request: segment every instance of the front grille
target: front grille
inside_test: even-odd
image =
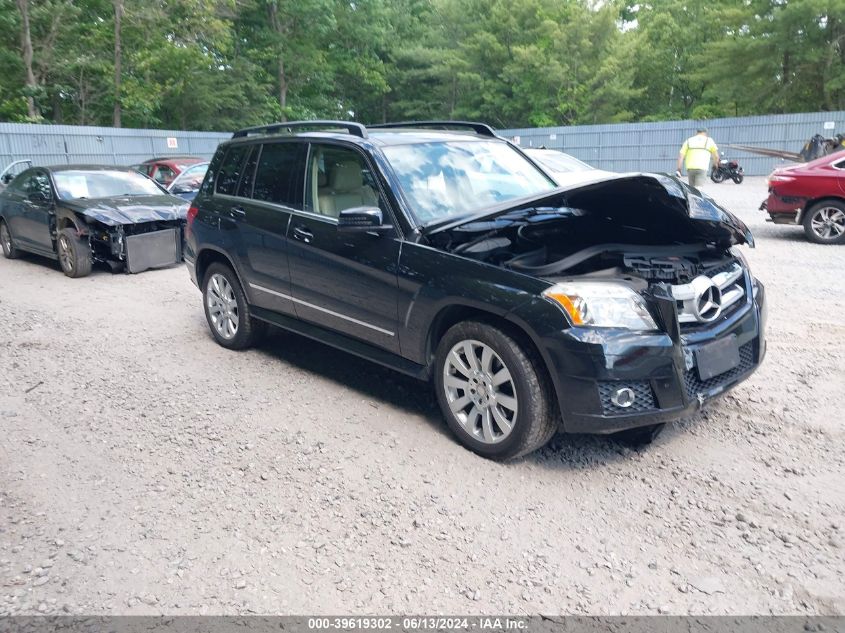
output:
[[[731,315],[744,305],[745,293],[745,273],[741,264],[735,259],[708,269],[689,283],[671,286],[671,292],[676,301],[679,323],[682,331],[693,330],[704,327],[709,327]],[[704,294],[712,284],[718,288],[720,306],[717,313],[712,307],[705,311],[701,310]]]
[[[603,415],[618,415],[645,412],[655,409],[654,395],[649,381],[607,381],[598,383],[598,388]],[[616,405],[611,401],[611,394],[616,390],[623,387],[628,387],[635,393],[635,399],[631,406],[622,408]]]
[[[753,343],[749,342],[741,346],[739,350],[740,360],[739,365],[732,369],[704,381],[700,380],[696,367],[686,371],[684,375],[684,380],[687,394],[689,398],[694,398],[700,393],[707,393],[716,388],[732,382],[741,375],[749,371],[753,367],[754,357]]]

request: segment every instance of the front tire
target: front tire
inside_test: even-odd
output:
[[[805,234],[810,241],[820,244],[845,244],[845,203],[833,200],[818,202],[808,209],[803,218],[803,223]]]
[[[266,332],[266,324],[256,319],[251,315],[249,305],[237,276],[230,267],[221,263],[212,263],[205,274],[203,282],[203,302],[206,318],[211,332],[217,343],[226,348],[234,350],[242,350],[254,346]]]
[[[66,276],[72,278],[80,278],[89,275],[92,269],[92,255],[90,245],[87,240],[83,240],[74,228],[66,228],[58,233],[56,249],[61,267]]]
[[[744,180],[744,175],[740,173],[735,173],[737,174],[732,175],[732,179],[737,185],[741,184]]]
[[[0,247],[2,247],[3,254],[6,259],[17,259],[20,255],[20,251],[13,246],[11,233],[5,221],[0,220]]]
[[[558,427],[559,416],[548,376],[540,358],[530,345],[522,344],[503,330],[486,323],[467,321],[458,324],[449,329],[438,344],[435,360],[435,386],[438,402],[450,428],[464,446],[482,456],[497,460],[507,460],[527,454],[545,445],[554,435]]]

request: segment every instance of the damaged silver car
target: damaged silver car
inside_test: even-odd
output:
[[[157,184],[131,169],[107,166],[70,165],[64,166],[30,168],[14,178],[0,195],[0,244],[6,259],[16,258],[23,251],[58,260],[67,277],[77,278],[87,276],[95,263],[106,263],[113,272],[123,271],[135,273],[176,264],[182,260],[183,233],[188,205],[183,199],[170,195]]]

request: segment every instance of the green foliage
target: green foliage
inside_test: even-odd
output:
[[[678,118],[707,118],[775,112],[845,109],[845,0],[645,0],[273,0],[124,0],[119,100],[123,126],[226,130],[270,121],[297,118],[342,118],[371,122],[408,119],[459,118],[483,120],[500,127],[542,126]],[[15,0],[0,0],[0,120],[29,121],[27,98],[32,98],[38,122],[111,125],[115,104],[115,9],[112,0],[28,0],[35,86],[27,87],[22,44],[22,16]]]

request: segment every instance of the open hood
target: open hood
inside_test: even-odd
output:
[[[502,216],[518,215],[522,212],[562,209],[576,209],[592,215],[600,215],[620,224],[636,223],[658,236],[671,241],[703,241],[723,245],[748,244],[753,247],[753,238],[747,226],[737,217],[719,205],[709,196],[672,176],[657,174],[632,173],[609,176],[601,180],[583,184],[576,183],[536,196],[509,201],[469,215],[425,227],[422,232],[428,236],[467,225],[493,220]],[[677,238],[671,239],[667,234],[667,227],[671,227]]]
[[[184,199],[168,195],[145,195],[143,196],[119,196],[107,198],[87,199],[75,199],[62,202],[63,206],[68,207],[81,214],[108,226],[114,226],[159,221],[185,220],[187,213],[188,205]]]

